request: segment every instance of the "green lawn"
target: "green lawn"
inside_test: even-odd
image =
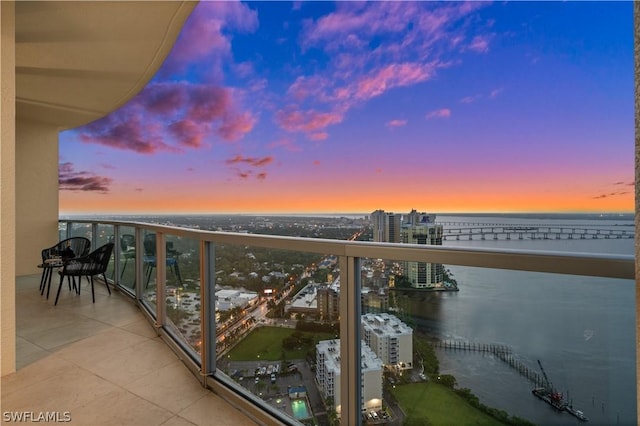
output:
[[[282,348],[282,340],[293,334],[296,330],[288,328],[272,327],[259,327],[254,330],[229,352],[230,359],[237,361],[242,361],[257,360],[260,355],[259,359],[270,361],[282,360],[283,349]],[[310,347],[301,347],[300,349],[285,351],[284,355],[286,359],[300,359],[305,358]],[[305,335],[313,337],[314,341],[314,345],[319,341],[334,338],[334,334],[301,332]]]
[[[404,424],[411,425],[427,424],[436,426],[441,425],[465,425],[500,426],[502,423],[469,405],[466,401],[444,386],[430,382],[426,383],[416,383],[397,386],[393,393],[407,417]]]

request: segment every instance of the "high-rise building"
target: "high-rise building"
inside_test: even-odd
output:
[[[435,215],[417,212],[413,210],[406,216],[406,220],[402,227],[402,242],[408,244],[431,245],[442,245],[443,235],[443,226],[435,223]],[[405,262],[405,275],[410,282],[412,287],[417,288],[437,288],[444,286],[444,268],[442,264],[419,262]]]
[[[316,383],[324,398],[332,398],[334,402],[336,411],[339,417],[341,412],[340,397],[340,339],[333,339],[318,342],[316,346]],[[382,402],[383,366],[382,362],[365,342],[361,342],[361,386],[362,392],[361,407],[363,411],[382,410]]]
[[[362,335],[365,342],[380,359],[385,366],[401,369],[411,369],[413,366],[413,330],[408,326],[393,315],[385,313],[380,313],[376,314],[368,314],[362,315],[361,323],[362,331]]]
[[[401,243],[401,215],[390,212],[386,212],[383,210],[376,210],[371,215],[371,219],[373,226],[373,240],[376,242],[386,242]]]
[[[371,215],[373,227],[374,242],[390,242],[425,245],[442,245],[443,235],[443,226],[435,223],[436,215],[418,212],[414,209],[403,217],[400,215],[379,210],[374,211]],[[444,268],[442,264],[419,262],[404,262],[404,273],[413,288],[438,288],[444,286]]]

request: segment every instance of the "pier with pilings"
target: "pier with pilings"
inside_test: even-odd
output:
[[[576,239],[633,239],[635,234],[634,227],[622,227],[619,229],[564,226],[520,225],[521,226],[507,225],[480,225],[482,226],[454,227],[444,226],[443,231],[443,240],[556,240],[563,239],[567,240]]]
[[[518,360],[514,358],[512,351],[509,347],[504,345],[478,343],[461,341],[438,340],[433,343],[435,347],[448,350],[461,351],[467,351],[488,353],[492,354],[504,362],[532,383],[537,387],[541,387],[545,385],[545,380],[537,371],[533,370]]]

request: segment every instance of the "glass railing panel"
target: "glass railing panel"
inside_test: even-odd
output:
[[[143,230],[143,257],[142,262],[143,266],[142,281],[141,286],[142,290],[141,300],[155,315],[157,307],[157,284],[156,275],[157,257],[156,242],[157,236],[155,232],[147,230]]]
[[[119,229],[120,233],[119,242],[116,243],[119,245],[120,265],[120,274],[117,280],[113,277],[115,282],[133,292],[135,291],[136,275],[136,246],[135,227],[121,226]]]
[[[339,374],[326,378],[330,394],[321,393],[316,384],[318,356],[317,345],[322,341],[337,341],[339,337],[339,309],[336,296],[330,300],[331,305],[324,304],[325,314],[319,314],[317,288],[327,288],[340,277],[336,256],[235,245],[219,245],[215,247],[217,364],[219,374],[224,374],[282,414],[307,424],[327,424],[327,402],[333,403],[333,394],[339,386]],[[324,359],[320,368],[325,370]]]
[[[95,244],[96,247],[99,247],[109,242],[114,242],[114,226],[107,224],[97,224],[97,232]]]
[[[199,240],[166,235],[166,265],[167,272],[165,310],[167,317],[166,325],[193,350],[192,354],[199,358],[202,341],[201,328],[201,312],[200,287],[201,283],[200,270],[200,257]]]
[[[83,223],[71,222],[67,225],[70,226],[69,233],[69,237],[84,237],[92,241],[92,223]]]
[[[635,330],[635,289],[633,280],[613,279],[432,264],[412,265],[408,262],[364,258],[362,269],[362,352],[373,352],[378,359],[362,366],[363,423],[384,420],[398,421],[402,424],[556,424],[574,424],[580,422],[581,411],[593,424],[634,424],[636,419]],[[373,407],[382,394],[381,408]],[[381,369],[374,368],[379,361],[382,365]]]
[[[96,248],[100,247],[105,244],[110,242],[114,242],[114,233],[115,229],[113,225],[103,224],[98,223],[96,230],[96,240],[94,243],[94,247]],[[114,258],[115,260],[115,247],[112,253],[111,258],[106,272],[106,276],[110,279],[113,277],[115,265]]]
[[[65,222],[59,222],[58,225],[58,235],[59,241],[61,241],[67,238],[67,223]]]

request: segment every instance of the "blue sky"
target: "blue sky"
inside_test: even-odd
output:
[[[633,212],[634,117],[633,94],[633,2],[397,2],[201,2],[192,13],[170,55],[147,87],[119,111],[86,126],[60,134],[61,177],[60,206],[63,213],[203,213],[368,212],[378,208],[401,211],[416,209],[437,212]]]

